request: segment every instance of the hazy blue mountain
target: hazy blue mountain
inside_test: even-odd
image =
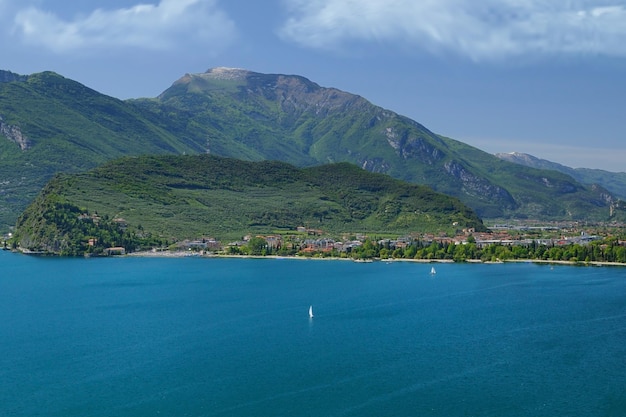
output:
[[[572,168],[561,164],[536,157],[528,154],[515,152],[509,153],[497,153],[496,156],[507,161],[535,168],[552,170],[562,172],[587,185],[598,184],[616,196],[622,199],[626,199],[626,172],[622,172],[616,173],[598,169],[582,168]]]

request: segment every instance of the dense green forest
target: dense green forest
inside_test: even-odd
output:
[[[39,227],[30,231],[37,236],[33,237],[33,241],[23,240],[20,246],[28,252],[40,253],[54,253],[62,256],[103,255],[108,248],[115,247],[122,247],[126,250],[133,251],[146,250],[157,247],[166,247],[169,243],[166,239],[155,238],[149,233],[144,233],[141,226],[129,228],[124,224],[111,219],[108,215],[100,216],[96,213],[89,213],[71,204],[58,201],[44,201],[39,207],[42,211],[42,221],[38,222]],[[9,244],[13,250],[18,248],[18,240],[12,239]],[[36,242],[46,242],[45,246]]]
[[[405,183],[382,174],[374,174],[347,163],[333,164],[300,169],[286,163],[269,161],[249,162],[207,155],[189,156],[163,156],[122,158],[83,174],[57,175],[19,218],[13,241],[23,249],[72,255],[103,250],[110,246],[122,246],[131,251],[151,246],[160,246],[182,240],[211,236],[221,240],[238,239],[247,234],[261,234],[293,230],[300,226],[319,229],[331,235],[349,232],[404,234],[410,231],[455,233],[462,228],[487,229],[473,211],[456,199],[436,192],[427,187]]]

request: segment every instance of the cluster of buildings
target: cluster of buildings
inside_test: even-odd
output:
[[[224,245],[214,238],[206,237],[196,240],[186,240],[178,243],[178,247],[185,250],[214,251],[224,250],[229,247],[245,247],[253,237],[264,239],[267,249],[273,252],[282,248],[290,250],[295,248],[301,253],[338,252],[350,252],[353,248],[361,246],[368,236],[359,234],[339,240],[324,235],[323,231],[314,229],[307,229],[303,227],[296,229],[297,234],[285,235],[273,235],[245,236],[241,241],[237,241]],[[452,244],[459,245],[470,243],[474,243],[480,248],[495,244],[514,246],[518,245],[527,246],[534,244],[539,244],[549,246],[560,246],[572,244],[586,244],[602,238],[596,235],[590,235],[585,232],[572,236],[563,236],[547,238],[528,238],[521,234],[513,236],[506,229],[498,229],[489,233],[476,233],[474,229],[463,229],[462,234],[452,237],[443,234],[414,234],[394,239],[381,239],[376,242],[380,245],[391,249],[404,248],[419,240],[425,247],[435,242],[444,245]]]

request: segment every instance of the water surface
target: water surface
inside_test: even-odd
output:
[[[436,264],[437,274],[431,277],[429,264],[399,262],[362,264],[343,261],[166,258],[59,259],[29,257],[1,252],[0,261],[0,416],[415,416],[626,416],[626,269],[617,267],[584,267],[525,264],[484,265]],[[308,305],[313,305],[315,318],[308,318]]]

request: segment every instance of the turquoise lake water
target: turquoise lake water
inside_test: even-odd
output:
[[[0,416],[491,416],[626,416],[626,268],[557,266],[526,264],[436,264],[437,275],[429,275],[431,264],[273,259],[139,258],[83,259],[34,258],[0,251]],[[308,305],[313,305],[315,318],[308,318]]]

